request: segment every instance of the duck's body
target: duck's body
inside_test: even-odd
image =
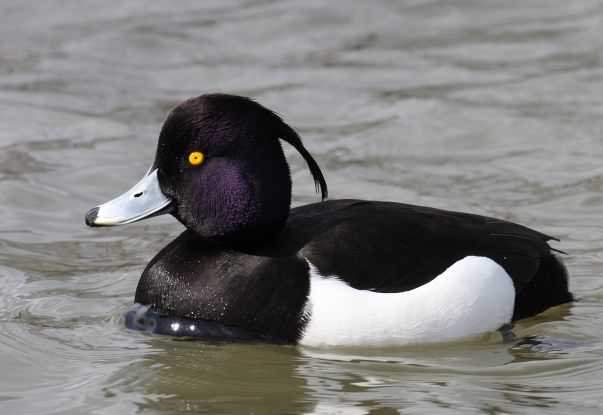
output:
[[[190,321],[217,321],[227,327],[246,328],[246,332],[233,331],[232,338],[249,337],[304,344],[389,345],[453,340],[494,330],[512,321],[544,311],[550,305],[569,301],[565,271],[548,246],[549,237],[519,225],[486,217],[398,203],[351,200],[332,200],[292,209],[283,231],[273,240],[263,245],[225,248],[208,244],[187,230],[159,253],[144,270],[134,301],[166,312],[165,317],[171,323],[156,331],[177,335],[215,336],[201,332],[203,325],[196,324],[197,333],[190,333]],[[229,336],[220,331],[216,337]]]
[[[169,147],[178,139],[167,142],[162,131],[156,162],[160,193],[179,201],[172,211],[189,229],[163,249],[147,266],[138,285],[135,302],[146,306],[128,314],[127,326],[168,334],[212,338],[249,339],[313,345],[389,345],[456,340],[495,330],[512,321],[542,312],[551,306],[571,301],[565,269],[546,243],[551,237],[517,224],[486,217],[398,203],[351,200],[331,200],[290,209],[290,179],[281,177],[285,164],[280,147],[267,151],[244,150],[252,155],[225,157],[233,146],[214,153],[212,164],[199,170],[222,196],[204,195],[194,205],[180,188],[181,182],[198,184],[196,170],[164,166],[166,157],[181,150]],[[114,205],[90,211],[87,221],[91,225],[126,223],[132,220],[108,218],[106,211],[114,215]],[[268,111],[254,103],[227,96],[198,97],[206,108],[213,97],[256,111]],[[302,152],[325,196],[326,186],[318,167],[294,136],[288,138]],[[182,151],[213,148],[206,140]],[[147,208],[133,220],[157,213]],[[157,201],[158,210],[174,202]],[[258,155],[278,158],[275,165]],[[262,167],[246,165],[256,157]],[[278,138],[286,131],[277,122]],[[260,126],[255,115],[252,129]],[[171,175],[183,176],[176,181]]]

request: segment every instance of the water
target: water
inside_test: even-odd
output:
[[[600,1],[551,0],[514,2],[443,1],[363,2],[248,2],[30,1],[0,3],[0,412],[4,414],[245,413],[333,414],[448,413],[600,414],[603,410],[603,163],[603,6]],[[152,158],[157,134],[167,110],[184,98],[212,90],[249,95],[281,113],[301,134],[325,171],[332,196],[386,199],[468,211],[510,219],[560,237],[571,278],[571,287],[580,301],[521,322],[515,330],[522,344],[503,344],[496,334],[474,342],[420,348],[315,350],[291,347],[178,341],[125,331],[120,318],[131,302],[140,272],[153,255],[183,229],[168,217],[114,229],[86,229],[82,223],[85,210],[127,189],[144,173]],[[318,200],[301,158],[288,150],[293,173],[296,204]]]

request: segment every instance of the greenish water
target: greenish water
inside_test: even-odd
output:
[[[0,2],[0,414],[174,414],[178,413],[335,414],[451,413],[522,414],[600,414],[603,410],[603,23],[603,6],[600,1],[457,1],[345,2],[225,2],[61,1]],[[565,258],[578,301],[517,324],[518,343],[503,344],[495,333],[479,341],[420,348],[318,350],[280,346],[179,341],[125,331],[120,317],[131,303],[140,272],[153,255],[183,229],[174,220],[164,217],[118,229],[86,229],[82,220],[87,209],[129,188],[145,171],[152,158],[157,134],[167,110],[184,98],[213,90],[249,95],[281,113],[301,134],[325,171],[331,196],[394,200],[485,214],[514,220],[563,239],[554,246],[570,253]],[[316,200],[313,185],[301,159],[290,150],[296,205]]]

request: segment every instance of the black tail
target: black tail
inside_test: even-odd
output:
[[[568,274],[566,268],[557,256],[551,254],[541,259],[540,267],[533,279],[516,294],[515,306],[513,320],[517,320],[538,314],[553,306],[573,301],[573,296],[568,289]]]

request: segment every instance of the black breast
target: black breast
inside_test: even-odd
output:
[[[250,332],[292,343],[297,340],[305,323],[303,310],[309,290],[308,264],[297,256],[259,256],[232,250],[207,246],[190,231],[186,231],[161,251],[145,269],[137,288],[135,301],[150,306],[154,309],[170,316],[194,320],[206,320],[219,322],[227,326],[244,328]]]

